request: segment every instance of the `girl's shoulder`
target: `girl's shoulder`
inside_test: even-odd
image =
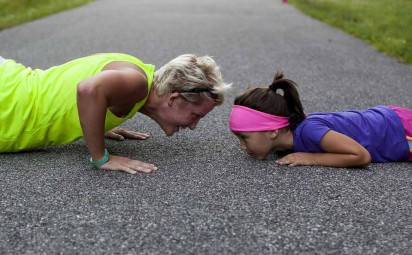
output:
[[[395,112],[391,109],[391,107],[383,105],[380,105],[376,106],[364,109],[350,109],[342,111],[320,112],[313,112],[309,114],[308,113],[307,119],[339,119],[364,117],[365,118],[373,117],[375,115],[391,115]]]

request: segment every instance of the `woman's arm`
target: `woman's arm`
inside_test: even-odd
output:
[[[304,153],[302,152],[292,153],[276,161],[278,163],[282,165],[288,165],[292,166],[303,165],[317,165],[335,167],[365,167],[371,163],[371,157],[368,151],[360,144],[351,138],[338,132],[330,130],[325,134],[321,140],[321,147],[326,153]]]
[[[91,155],[92,159],[102,159],[104,152],[104,135],[105,117],[107,109],[111,107],[124,106],[129,106],[133,107],[134,103],[146,97],[147,93],[146,78],[138,71],[130,68],[119,70],[107,70],[79,83],[77,90],[77,103],[80,121],[85,141]],[[144,163],[136,160],[131,160],[126,158],[111,156],[109,161],[101,167],[105,169],[126,171],[132,173],[136,171],[142,171],[149,172],[155,169],[154,165]]]

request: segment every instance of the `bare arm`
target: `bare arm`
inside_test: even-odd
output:
[[[99,159],[103,157],[104,149],[104,135],[105,117],[107,109],[111,107],[122,107],[133,106],[135,102],[139,101],[145,97],[147,93],[146,79],[139,71],[128,68],[121,70],[107,70],[79,83],[77,90],[77,103],[80,121],[85,141],[91,155],[92,159]]]
[[[278,160],[277,163],[284,165],[289,165],[293,166],[300,165],[317,165],[335,167],[365,167],[371,163],[371,157],[368,151],[361,145],[350,137],[335,131],[328,131],[321,140],[321,146],[325,153],[305,153],[299,152],[290,154]]]
[[[77,90],[77,102],[80,120],[83,131],[83,133],[87,146],[93,159],[97,159],[103,157],[104,143],[104,128],[106,109],[112,106],[129,101],[136,102],[139,96],[133,89],[137,89],[136,85],[139,81],[139,75],[138,71],[129,69],[127,70],[110,70],[104,71],[90,78],[79,83]],[[146,96],[143,90],[142,97]],[[135,95],[131,96],[131,92]]]

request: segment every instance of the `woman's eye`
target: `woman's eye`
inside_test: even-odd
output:
[[[199,119],[202,117],[200,115],[196,114],[192,114],[192,117],[195,119]]]

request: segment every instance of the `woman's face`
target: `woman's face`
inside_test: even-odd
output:
[[[176,98],[171,98],[169,103],[167,107],[162,115],[162,121],[159,122],[159,124],[167,136],[171,136],[177,132],[181,129],[190,128],[191,130],[195,129],[200,119],[212,111],[216,104],[213,100],[209,100],[205,99],[202,103],[198,104],[191,103],[180,96],[174,97]]]
[[[241,149],[248,153],[251,156],[257,159],[261,160],[266,158],[273,149],[273,141],[271,138],[271,132],[262,131],[264,132],[235,132],[234,134],[238,137],[240,141],[240,145]]]

